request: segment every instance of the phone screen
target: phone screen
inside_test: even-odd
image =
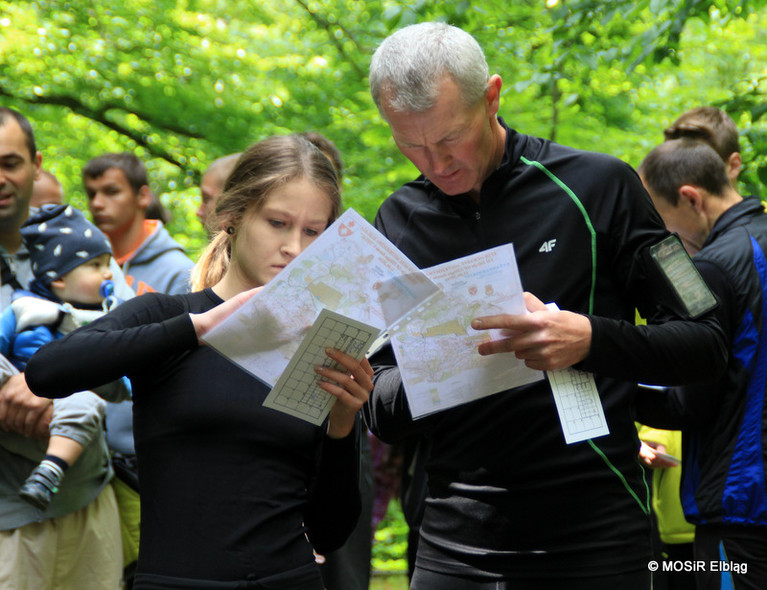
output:
[[[677,235],[672,235],[650,248],[651,256],[685,308],[689,317],[694,318],[698,317],[714,308],[717,302],[714,296],[696,268]]]

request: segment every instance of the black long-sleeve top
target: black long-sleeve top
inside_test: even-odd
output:
[[[364,414],[373,432],[389,443],[407,436],[427,436],[431,449],[426,465],[429,487],[417,558],[417,567],[485,578],[569,578],[645,570],[650,554],[649,499],[637,453],[639,449],[632,404],[636,381],[671,384],[715,379],[725,368],[727,355],[723,334],[712,312],[696,321],[687,321],[675,309],[674,300],[647,256],[648,247],[669,236],[634,170],[608,155],[579,151],[506,128],[505,157],[483,184],[478,203],[467,195],[447,196],[423,176],[397,190],[379,209],[375,226],[422,269],[509,242],[513,242],[523,288],[545,302],[555,302],[560,309],[586,314],[593,325],[590,355],[577,367],[594,373],[610,431],[607,437],[566,445],[547,380],[513,389],[412,421],[396,362],[388,349],[371,360],[376,371],[375,388]],[[648,325],[635,326],[635,309],[648,319]]]
[[[210,289],[197,293],[175,296],[148,294],[125,302],[110,314],[41,349],[27,365],[26,378],[33,393],[56,398],[128,375],[132,383],[134,403],[134,428],[141,492],[141,533],[138,572],[203,580],[233,580],[264,577],[313,562],[312,545],[321,553],[341,546],[356,522],[360,506],[353,434],[341,440],[332,440],[317,426],[261,406],[269,388],[209,347],[199,346],[189,314],[205,312],[222,302]]]

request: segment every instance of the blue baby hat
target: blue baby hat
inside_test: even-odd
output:
[[[35,277],[30,286],[31,290],[49,298],[52,294],[50,290],[51,283],[76,267],[104,253],[112,254],[111,246],[107,237],[78,210],[69,205],[44,205],[26,221],[20,230],[30,255],[31,267]]]

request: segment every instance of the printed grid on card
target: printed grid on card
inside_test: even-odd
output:
[[[321,424],[329,412],[336,398],[321,389],[317,384],[319,378],[314,370],[314,366],[324,366],[339,370],[339,365],[325,354],[325,348],[331,347],[339,350],[357,359],[362,359],[370,346],[378,335],[380,330],[328,310],[324,308],[266,399],[264,405],[305,420],[317,425]]]
[[[570,368],[554,371],[547,371],[547,376],[552,389],[566,442],[568,444],[609,434],[609,430],[594,379],[592,374]]]

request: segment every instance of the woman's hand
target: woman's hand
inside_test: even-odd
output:
[[[231,315],[263,287],[257,287],[246,291],[242,292],[211,309],[203,313],[197,314],[189,314],[195,329],[198,341],[201,345],[204,344],[202,337],[213,328]]]
[[[338,439],[347,437],[353,429],[356,414],[367,400],[373,388],[372,378],[374,373],[367,359],[358,361],[348,355],[332,348],[327,348],[326,353],[329,358],[339,363],[347,372],[331,369],[327,367],[315,367],[315,372],[323,378],[319,382],[320,388],[337,398],[330,412],[327,433],[332,438]]]

